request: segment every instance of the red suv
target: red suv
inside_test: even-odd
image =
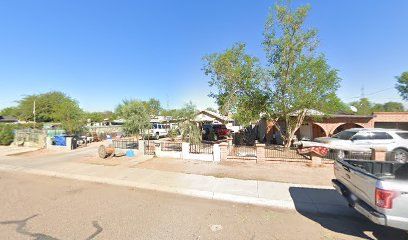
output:
[[[228,137],[231,133],[231,132],[225,125],[221,124],[206,124],[208,125],[203,125],[203,139],[206,140],[212,140],[217,141],[218,139],[222,139]]]

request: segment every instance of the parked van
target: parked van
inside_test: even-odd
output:
[[[161,137],[166,137],[168,134],[168,129],[165,124],[155,123],[154,124],[153,122],[152,127],[149,131],[149,136],[154,137],[152,138],[159,139]]]

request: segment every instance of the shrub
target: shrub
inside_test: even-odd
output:
[[[0,126],[0,145],[9,145],[13,142],[14,138],[14,131],[16,128],[16,126],[14,125],[7,124],[3,124],[1,125]]]
[[[179,135],[179,131],[176,129],[170,129],[168,133],[168,137],[172,138],[170,139],[174,141],[177,136]]]

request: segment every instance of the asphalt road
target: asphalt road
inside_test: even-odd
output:
[[[376,226],[357,215],[353,217],[320,216],[303,213],[222,202],[136,189],[32,175],[0,172],[0,239],[117,239],[258,239],[388,239],[393,240],[408,239],[408,235],[400,231]]]

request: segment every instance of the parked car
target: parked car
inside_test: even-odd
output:
[[[164,124],[154,123],[153,122],[152,127],[149,131],[149,136],[155,138],[155,139],[159,139],[161,137],[166,137],[168,134],[168,130]]]
[[[388,162],[353,160],[337,160],[334,165],[334,171],[336,179],[332,180],[334,188],[348,201],[349,205],[373,222],[382,225],[396,228],[408,231],[408,163]]]
[[[340,148],[360,149],[368,149],[376,147],[381,147],[386,149],[387,153],[387,159],[403,163],[408,162],[408,131],[393,129],[387,129],[373,128],[371,129],[356,128],[343,131],[331,137],[316,138],[314,141],[319,143],[323,143],[329,146],[331,145],[336,149],[336,159],[344,159],[350,152],[350,151],[338,149]]]
[[[231,132],[225,125],[221,124],[206,124],[202,126],[203,130],[203,139],[206,140],[215,141],[228,137],[231,133]]]

